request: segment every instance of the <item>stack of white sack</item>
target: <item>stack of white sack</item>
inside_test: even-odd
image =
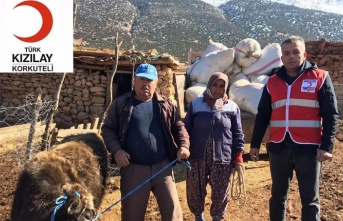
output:
[[[248,79],[247,76],[242,73],[237,75],[235,81],[231,85],[229,91],[229,99],[233,101],[237,104],[241,111],[245,111],[256,115],[258,111],[257,110],[258,106],[263,90],[263,88],[267,82],[269,77],[266,75],[256,75],[251,77],[251,80]]]
[[[281,48],[279,44],[275,43],[266,45],[261,51],[260,43],[250,37],[241,41],[233,48],[228,48],[223,44],[210,40],[209,44],[204,53],[201,59],[192,65],[187,70],[187,75],[191,82],[191,87],[188,88],[185,93],[185,104],[187,109],[191,101],[198,97],[203,96],[208,81],[214,72],[222,72],[229,76],[229,99],[235,101],[242,111],[246,111],[256,115],[257,113],[258,104],[262,94],[263,88],[267,81],[268,77],[274,69],[282,66],[281,57]]]
[[[267,45],[263,48],[261,56],[257,59],[257,61],[250,66],[248,67],[243,67],[242,69],[242,73],[249,77],[253,75],[269,75],[273,69],[277,68],[282,66],[283,64],[281,60],[281,46],[277,43],[273,43]]]
[[[266,45],[263,49],[259,58],[252,64],[250,66],[242,67],[242,72],[236,78],[234,82],[230,85],[229,94],[229,98],[234,101],[235,101],[242,111],[246,111],[256,115],[258,111],[258,106],[263,90],[264,85],[267,83],[269,76],[274,69],[281,67],[283,64],[281,60],[281,46],[276,43]]]
[[[223,72],[228,69],[233,62],[234,60],[234,49],[230,48],[222,50],[217,50],[208,54],[204,56],[198,61],[190,66],[187,70],[187,73],[191,82],[195,82],[199,83],[206,84],[213,73],[218,72]]]

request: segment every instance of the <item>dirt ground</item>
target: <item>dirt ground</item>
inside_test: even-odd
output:
[[[262,148],[263,153],[259,162],[253,162],[249,160],[248,154],[244,154],[245,174],[246,203],[241,207],[236,204],[240,201],[231,200],[227,212],[225,219],[227,221],[261,221],[268,220],[268,201],[270,196],[271,182],[269,168],[268,157],[265,152],[265,148]],[[323,163],[323,167],[320,190],[321,202],[321,221],[343,221],[343,125],[341,120],[336,139],[333,159]],[[19,169],[17,159],[13,151],[6,150],[4,144],[0,144],[0,221],[10,221],[9,216],[14,191],[18,176]],[[175,175],[178,191],[185,221],[195,220],[188,208],[186,198],[185,177],[186,167],[181,164],[175,167]],[[287,220],[294,221],[301,221],[301,205],[295,175],[291,185],[287,209]],[[109,179],[105,197],[98,213],[102,212],[120,199],[119,182],[119,176],[114,176]],[[161,220],[156,202],[153,196],[151,195],[146,215],[145,220],[150,221],[156,221]],[[109,221],[120,220],[120,209],[121,205],[120,202],[104,213],[98,220],[103,221]],[[208,188],[208,194],[206,200],[205,216],[206,220],[210,220],[209,212],[210,202],[210,188]],[[245,152],[249,153],[249,144],[247,144]]]

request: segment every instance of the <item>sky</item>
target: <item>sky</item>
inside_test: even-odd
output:
[[[301,8],[314,9],[333,13],[342,14],[343,16],[343,9],[342,11],[343,5],[343,0],[271,0],[271,1],[284,4],[293,5]],[[218,6],[227,2],[231,0],[202,0],[202,1],[215,6]]]

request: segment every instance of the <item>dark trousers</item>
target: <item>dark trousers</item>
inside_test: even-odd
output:
[[[182,212],[172,171],[172,167],[169,167],[162,172],[150,181],[134,192],[128,197],[121,202],[122,208],[121,207],[122,215],[122,221],[144,221],[145,214],[150,194],[151,191],[156,198],[160,212],[162,221],[179,221],[183,220]],[[164,167],[170,163],[169,159],[151,166],[146,166],[131,163],[128,167],[122,167],[120,171],[121,177],[120,187],[122,197],[141,184],[159,171]]]
[[[302,206],[302,221],[320,221],[319,189],[320,174],[321,168],[321,163],[316,158],[316,154],[311,154],[299,153],[292,148],[292,142],[283,143],[279,151],[269,152],[270,166],[272,182],[272,186],[269,211],[271,221],[285,221],[287,198],[290,182],[292,179],[294,169],[295,171],[298,182],[299,189]]]

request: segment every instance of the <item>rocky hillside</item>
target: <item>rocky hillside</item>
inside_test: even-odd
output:
[[[143,50],[155,48],[160,52],[166,52],[185,59],[189,48],[196,50],[203,50],[203,47],[208,44],[209,37],[224,42],[236,42],[243,37],[248,37],[244,31],[228,22],[218,8],[197,0],[175,0],[171,1],[163,0],[158,1],[154,0],[119,0],[115,1],[105,0],[82,0],[78,4],[76,32],[74,38],[82,38],[84,44],[94,47],[113,47],[113,39],[117,32],[123,40],[123,48],[130,49],[134,44],[137,50]]]
[[[262,44],[272,42],[281,42],[284,38],[290,34],[299,35],[303,37],[307,40],[318,40],[322,37],[329,41],[343,41],[343,15],[336,14],[313,10],[300,8],[290,5],[281,4],[263,0],[247,0],[243,1],[237,0],[232,0],[227,3],[220,6],[220,8],[228,20],[232,22],[235,25],[240,27],[251,37],[256,39]]]
[[[199,0],[115,0],[77,0],[77,9],[76,28],[74,38],[79,40],[77,44],[100,48],[114,48],[114,38],[117,32],[123,41],[122,49],[129,49],[133,47],[137,50],[146,50],[154,48],[161,52],[167,52],[176,56],[182,61],[187,60],[187,53],[190,48],[194,50],[205,50],[210,37],[215,41],[221,42],[229,47],[233,47],[241,40],[248,37],[256,38],[262,45],[271,42],[280,42],[287,34],[296,34],[304,36],[306,40],[317,40],[321,37],[325,37],[329,41],[343,41],[343,15],[327,13],[278,4],[265,0],[231,0],[218,8]]]

